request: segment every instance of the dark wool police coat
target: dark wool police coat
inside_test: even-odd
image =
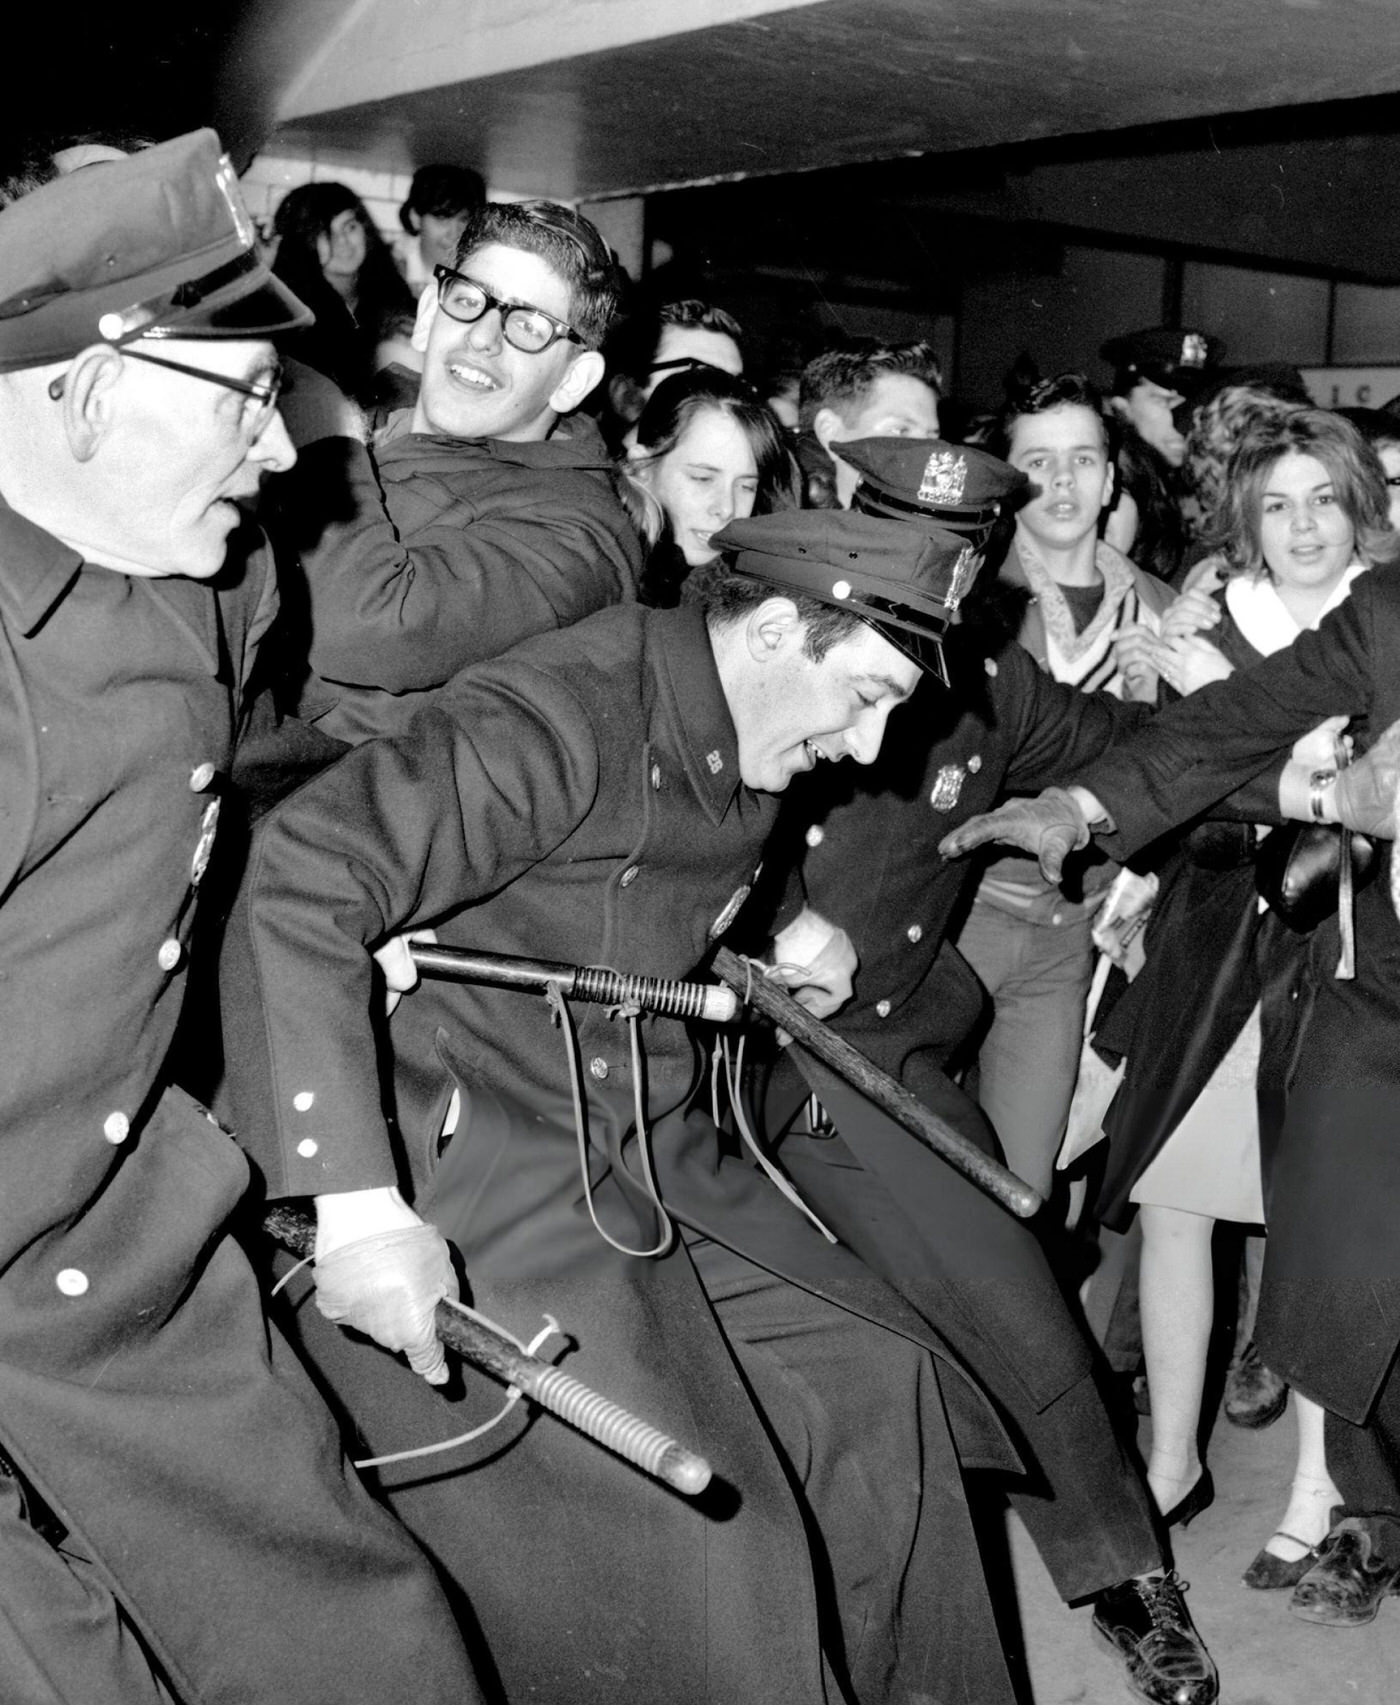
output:
[[[747,894],[777,802],[742,785],[735,734],[699,613],[614,608],[463,673],[403,738],[363,745],[285,804],[261,829],[228,945],[225,1001],[241,1126],[277,1196],[382,1186],[396,1176],[379,1109],[387,1088],[363,1033],[372,991],[365,945],[407,925],[434,924],[442,942],[679,977],[694,971]],[[477,1305],[523,1337],[552,1311],[579,1346],[565,1366],[710,1455],[729,1490],[699,1508],[659,1488],[548,1417],[512,1423],[457,1455],[385,1469],[392,1504],[465,1589],[510,1698],[808,1703],[823,1698],[807,1543],[796,1508],[683,1245],[658,1261],[619,1255],[596,1234],[583,1203],[562,1036],[541,999],[480,987],[427,983],[402,1001],[390,1025],[398,1166],[425,1214],[459,1244]],[[936,1350],[945,1400],[966,1417],[973,1391],[917,1316],[844,1249],[831,1247],[749,1164],[722,1163],[709,1119],[680,1113],[696,1074],[690,1039],[673,1021],[640,1023],[659,1191],[675,1216],[771,1270]],[[938,1546],[906,1584],[907,1617],[877,1637],[897,1640],[931,1699],[975,1705],[1008,1696],[950,1436],[939,1417],[926,1428],[923,1490],[937,1511]],[[632,1109],[635,1085],[627,1021],[590,1006],[575,1012],[597,1213],[614,1237],[642,1250],[656,1242],[655,1217],[642,1202]],[[301,1308],[302,1338],[377,1451],[449,1437],[495,1410],[501,1393],[475,1373],[453,1403]],[[1008,1460],[988,1410],[972,1458]],[[439,1136],[454,1086],[464,1115],[437,1168]],[[909,1463],[873,1463],[873,1473],[909,1473]]]
[[[300,562],[285,592],[306,674],[292,684],[294,709],[322,732],[350,742],[403,728],[429,692],[473,662],[493,657],[533,634],[566,626],[605,606],[633,599],[643,557],[639,535],[617,497],[617,475],[591,418],[571,415],[543,442],[466,440],[413,433],[409,414],[400,414],[369,448],[353,439],[331,438],[307,446],[294,470],[277,483],[281,516],[276,536]]]
[[[1012,793],[1032,791],[1073,774],[1146,714],[1144,708],[1060,686],[1041,672],[1025,649],[1014,643],[992,657],[956,655],[951,692],[928,680],[891,721],[881,758],[867,770],[821,773],[794,788],[784,808],[784,833],[807,844],[802,878],[808,905],[849,932],[860,958],[855,997],[832,1027],[976,1142],[996,1151],[986,1121],[939,1070],[969,1011],[976,1019],[980,985],[944,939],[977,866],[939,858],[937,844],[952,828]],[[1018,1407],[1043,1408],[1086,1374],[1089,1348],[1066,1310],[1036,1234],[912,1139],[891,1148],[849,1124],[838,1144],[807,1144],[806,1162],[831,1161],[829,1181],[802,1168],[808,1195],[843,1188],[842,1148],[852,1149],[883,1180],[914,1222],[903,1239],[857,1247],[927,1311],[995,1392],[1016,1392]],[[796,1164],[795,1138],[788,1138],[782,1154]]]
[[[1353,1421],[1364,1418],[1400,1344],[1400,1105],[1397,1101],[1397,1039],[1400,1035],[1400,931],[1386,869],[1356,899],[1357,969],[1354,981],[1335,979],[1340,942],[1335,917],[1313,933],[1304,980],[1302,1034],[1285,1087],[1288,1099],[1266,1205],[1269,1234],[1256,1337],[1268,1364],[1310,1396]],[[1133,851],[1176,823],[1196,816],[1327,716],[1348,714],[1360,750],[1400,716],[1400,572],[1384,566],[1360,577],[1346,603],[1280,653],[1181,702],[1076,778],[1103,802],[1118,830],[1103,843],[1116,856]]]
[[[248,1164],[232,1140],[166,1078],[166,1059],[182,998],[196,891],[209,859],[228,770],[238,697],[276,602],[268,555],[243,538],[219,592],[187,579],[145,579],[89,565],[56,539],[0,505],[0,1447],[96,1566],[188,1702],[291,1698],[331,1705],[392,1699],[405,1663],[423,1662],[425,1695],[443,1703],[477,1697],[450,1635],[441,1598],[413,1547],[344,1471],[332,1423],[284,1343],[267,1332],[252,1272],[224,1226],[248,1186]],[[6,1610],[41,1658],[47,1607],[16,1604],[7,1579]],[[0,1671],[0,1697],[33,1698],[24,1675]],[[107,1699],[110,1678],[94,1674],[87,1698]]]

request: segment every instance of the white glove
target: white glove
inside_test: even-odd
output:
[[[835,1013],[851,998],[858,957],[848,933],[806,907],[774,940],[772,980],[788,988],[796,999],[816,1017],[824,1019]]]
[[[458,1285],[446,1242],[433,1226],[422,1223],[376,1232],[318,1255],[315,1263],[316,1307],[328,1321],[359,1330],[390,1351],[404,1352],[412,1369],[434,1385],[444,1383],[449,1377],[443,1347],[436,1334],[433,1312],[444,1297],[458,1297]]]

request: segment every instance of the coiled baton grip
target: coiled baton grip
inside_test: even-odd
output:
[[[526,1397],[647,1473],[688,1496],[699,1495],[713,1476],[709,1463],[673,1439],[544,1360],[528,1354],[484,1324],[440,1303],[434,1316],[437,1333],[444,1345],[462,1358],[521,1391]],[[304,1210],[283,1205],[267,1211],[262,1228],[274,1241],[301,1259],[313,1254],[315,1239],[314,1221]]]
[[[931,1111],[911,1093],[813,1015],[763,972],[729,949],[720,946],[714,957],[715,972],[742,998],[781,1027],[965,1177],[1018,1217],[1029,1218],[1044,1204],[1037,1190],[979,1149]]]
[[[544,994],[552,986],[558,986],[567,998],[612,1006],[635,1006],[647,1011],[681,1019],[725,1023],[736,1017],[741,1003],[732,990],[721,985],[690,983],[640,975],[626,975],[603,967],[589,967],[410,942],[411,957],[422,975],[456,981],[480,983]]]

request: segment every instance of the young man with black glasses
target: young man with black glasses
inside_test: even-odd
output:
[[[640,540],[617,499],[614,470],[592,420],[575,412],[603,375],[601,344],[617,306],[617,271],[607,248],[591,223],[561,205],[539,202],[485,205],[469,219],[453,268],[441,267],[420,300],[413,340],[424,361],[415,408],[393,416],[370,445],[354,435],[348,409],[322,410],[325,383],[299,369],[289,422],[303,452],[299,468],[283,486],[283,536],[297,551],[305,578],[309,631],[304,676],[293,693],[295,709],[325,732],[351,742],[401,728],[423,697],[468,664],[497,655],[528,635],[567,625],[608,604],[631,600],[640,563]]]

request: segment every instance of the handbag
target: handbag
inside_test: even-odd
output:
[[[1336,825],[1298,821],[1273,829],[1262,841],[1255,854],[1255,880],[1258,893],[1289,928],[1300,934],[1309,933],[1338,910],[1344,857],[1350,864],[1352,890],[1358,890],[1376,875],[1379,863],[1374,843],[1366,837]]]

